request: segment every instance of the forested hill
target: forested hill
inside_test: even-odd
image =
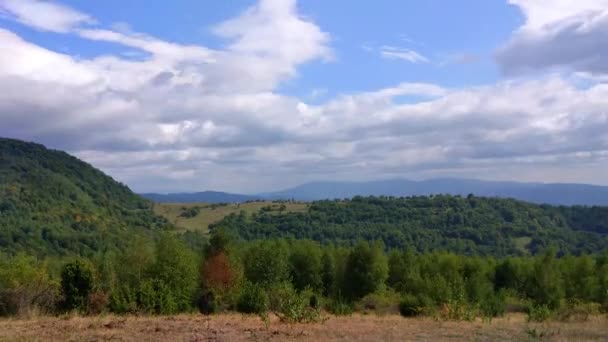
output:
[[[545,205],[537,205],[510,199],[452,196],[443,195],[401,198],[383,197],[356,197],[351,200],[321,201],[312,202],[306,213],[275,213],[262,210],[255,215],[232,214],[217,223],[210,225],[210,229],[226,228],[246,239],[277,237],[309,238],[326,243],[352,244],[359,240],[383,240],[387,248],[414,248],[419,251],[444,250],[465,254],[492,255],[498,256],[535,254],[551,245],[563,253],[581,254],[608,251],[608,207],[557,207]]]
[[[42,145],[9,139],[0,138],[0,252],[13,253],[20,251],[41,255],[60,255],[73,254],[88,255],[100,250],[111,249],[119,249],[138,235],[149,235],[154,234],[166,225],[166,221],[154,215],[149,202],[130,191],[128,187],[119,183],[90,165],[64,152],[47,149]]]

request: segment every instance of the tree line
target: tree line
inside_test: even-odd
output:
[[[557,257],[552,249],[534,256],[499,258],[488,256],[466,256],[443,252],[420,253],[411,248],[387,250],[382,242],[360,241],[353,246],[326,245],[310,240],[276,239],[244,241],[221,229],[215,231],[206,243],[191,247],[177,235],[168,232],[155,242],[140,238],[122,252],[110,251],[87,258],[40,259],[24,254],[0,257],[0,315],[26,315],[33,312],[52,314],[75,311],[85,314],[113,313],[120,314],[157,314],[162,315],[198,311],[207,314],[230,311],[261,315],[264,319],[271,311],[283,320],[301,322],[322,320],[324,313],[347,314],[357,311],[384,313],[400,313],[405,316],[428,315],[445,319],[468,319],[499,316],[510,310],[526,311],[532,319],[539,320],[571,314],[590,314],[608,311],[608,254]]]
[[[368,241],[381,240],[387,248],[412,248],[421,253],[443,250],[466,255],[481,255],[501,257],[536,254],[552,246],[558,254],[585,254],[602,252],[608,249],[608,207],[558,207],[547,205],[538,205],[510,199],[476,197],[472,195],[465,197],[447,195],[400,197],[356,197],[350,200],[330,200],[310,202],[307,212],[273,212],[268,210],[249,215],[244,212],[228,215],[220,221],[210,225],[210,229],[227,229],[247,240],[274,238],[310,239],[325,243],[337,243],[352,246],[362,239]]]

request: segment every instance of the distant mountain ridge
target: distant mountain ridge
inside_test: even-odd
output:
[[[251,195],[233,194],[224,192],[212,191],[203,191],[205,192],[185,193],[171,193],[167,194],[149,193],[144,193],[140,195],[149,200],[160,203],[240,203],[254,200],[265,199],[260,196]]]
[[[216,203],[220,202],[235,203],[261,199],[275,200],[282,199],[292,199],[304,201],[310,201],[328,199],[343,199],[358,196],[391,196],[398,197],[439,194],[462,195],[472,194],[477,196],[507,198],[512,198],[538,204],[567,205],[608,206],[608,186],[602,186],[582,184],[542,183],[531,183],[448,178],[417,181],[402,179],[383,180],[364,182],[312,182],[278,192],[271,192],[254,195],[249,195],[214,192],[187,193],[163,195],[155,194],[142,194],[148,199],[159,202],[192,203],[197,202]]]

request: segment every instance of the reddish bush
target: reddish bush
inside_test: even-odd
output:
[[[236,280],[236,275],[228,258],[225,252],[219,252],[208,259],[204,266],[203,273],[203,281],[207,288],[216,292],[224,293],[233,287]]]
[[[102,291],[96,291],[88,295],[87,302],[87,312],[92,315],[96,315],[101,313],[105,311],[108,305],[109,301],[109,295]]]

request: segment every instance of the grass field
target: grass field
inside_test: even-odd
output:
[[[242,210],[249,214],[259,212],[261,208],[270,206],[273,213],[279,213],[280,206],[284,203],[286,212],[301,212],[307,210],[307,204],[302,202],[295,202],[275,203],[268,201],[261,201],[259,202],[253,202],[237,204],[218,205],[202,203],[189,204],[175,203],[163,203],[154,205],[154,210],[157,214],[165,217],[179,229],[195,231],[207,231],[209,224],[217,222],[226,216],[232,213],[238,214]],[[182,214],[187,210],[193,208],[200,208],[199,213],[193,217],[183,217]]]
[[[89,317],[47,317],[20,320],[16,319],[0,320],[0,341],[141,341],[242,341],[247,340],[262,341],[266,340],[281,341],[401,341],[531,341],[539,340],[548,341],[608,341],[608,319],[604,317],[594,317],[584,322],[527,323],[525,315],[513,314],[487,322],[481,320],[470,322],[437,321],[430,318],[415,318],[407,319],[395,316],[356,315],[349,317],[331,317],[323,323],[313,324],[293,324],[279,323],[275,317],[267,327],[257,316],[250,317],[233,314],[224,314],[207,317],[200,315],[183,315],[163,317],[111,316]]]

